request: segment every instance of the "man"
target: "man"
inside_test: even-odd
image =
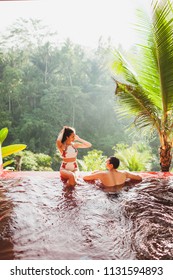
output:
[[[107,171],[95,171],[90,174],[92,175],[87,175],[82,178],[87,181],[92,180],[100,180],[102,184],[106,187],[122,186],[125,182],[127,179],[136,180],[142,180],[142,177],[138,175],[129,172],[123,171],[118,171],[117,168],[118,168],[120,163],[119,159],[113,156],[110,156],[106,161],[106,165]]]

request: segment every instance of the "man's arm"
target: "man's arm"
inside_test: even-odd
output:
[[[142,177],[139,175],[137,175],[133,173],[126,172],[126,177],[131,179],[134,180],[142,180]]]
[[[99,179],[101,174],[103,173],[98,171],[96,172],[94,172],[89,175],[83,176],[83,179],[86,180],[86,181]]]

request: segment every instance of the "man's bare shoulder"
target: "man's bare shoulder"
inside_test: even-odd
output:
[[[117,172],[122,174],[126,175],[127,171],[123,170],[117,170]]]
[[[127,171],[123,170],[118,170],[115,172],[119,175],[123,177],[127,177]]]
[[[96,173],[98,176],[99,177],[97,178],[106,176],[110,173],[107,171],[99,171]]]
[[[126,179],[127,178],[134,180],[142,180],[142,177],[138,174],[137,174],[130,172],[125,171],[126,175]]]

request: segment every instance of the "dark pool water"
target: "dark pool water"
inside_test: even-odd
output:
[[[126,185],[123,189],[116,194],[111,194],[101,189],[95,184],[84,182],[81,178],[78,185],[73,188],[67,188],[60,179],[58,172],[6,172],[0,179],[0,259],[28,259],[33,260],[37,259],[72,260],[78,259],[85,260],[89,259],[100,260],[133,260],[140,259],[164,260],[173,259],[173,175],[166,173],[140,173],[143,177],[143,181],[136,184],[134,182]]]

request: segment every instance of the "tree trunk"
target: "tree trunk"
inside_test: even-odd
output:
[[[160,147],[160,161],[161,171],[164,172],[169,172],[170,167],[172,159],[171,150],[171,145],[167,143],[166,144],[164,147]]]

